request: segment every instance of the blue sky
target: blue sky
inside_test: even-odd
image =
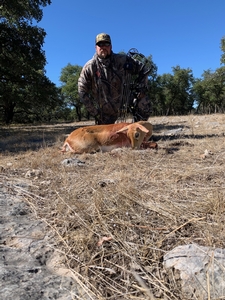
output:
[[[48,78],[58,86],[62,85],[59,79],[62,70],[68,63],[82,66],[95,54],[95,36],[102,31],[110,34],[114,53],[122,51],[126,52],[131,48],[135,48],[146,56],[152,55],[153,61],[157,66],[159,75],[172,72],[172,68],[178,65],[182,68],[191,68],[195,77],[200,78],[204,70],[220,68],[220,58],[222,53],[220,47],[221,38],[225,35],[225,0],[122,0],[106,1],[100,0],[96,1],[90,0],[52,0],[52,4],[43,9],[43,20],[37,25],[43,28],[47,34],[43,48],[47,57],[46,74]]]

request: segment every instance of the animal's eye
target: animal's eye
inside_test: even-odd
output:
[[[135,134],[135,139],[138,139],[140,135],[139,131],[138,133],[137,131]]]

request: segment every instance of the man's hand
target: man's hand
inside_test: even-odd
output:
[[[142,98],[146,96],[144,95],[146,95],[144,91],[140,91],[137,95],[137,99],[141,99]]]

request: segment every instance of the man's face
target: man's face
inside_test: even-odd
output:
[[[97,55],[101,58],[105,58],[111,54],[112,45],[110,43],[106,42],[100,42],[96,45],[96,49]]]

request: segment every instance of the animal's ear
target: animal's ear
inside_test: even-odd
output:
[[[137,128],[141,130],[143,132],[147,133],[150,131],[142,125],[137,123],[133,123],[129,125],[128,125],[117,131],[116,132],[116,133],[120,133],[120,132],[124,133],[128,133],[126,132],[130,129],[134,129],[136,130]]]
[[[126,126],[121,129],[115,132],[118,133],[126,133],[128,131],[129,127],[129,126],[130,125]]]
[[[145,133],[148,133],[149,131],[147,128],[140,124],[136,122],[137,123],[133,123],[125,127],[127,127],[127,131],[128,129],[132,130],[136,130],[139,129],[141,131]],[[122,130],[125,129],[124,127]]]
[[[147,128],[140,124],[137,124],[137,128],[138,128],[143,132],[148,133],[149,131]]]

